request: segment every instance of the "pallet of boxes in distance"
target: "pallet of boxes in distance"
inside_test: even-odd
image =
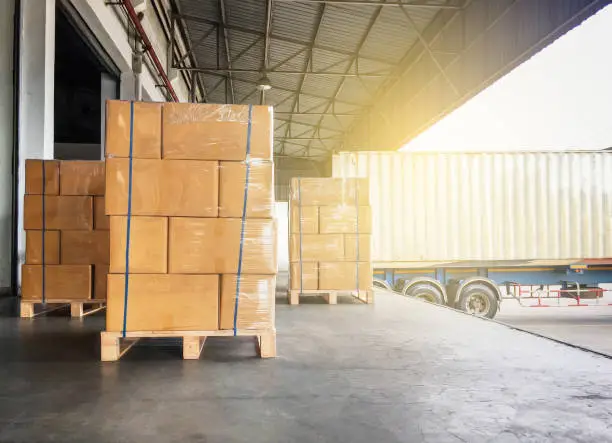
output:
[[[107,277],[109,262],[109,224],[104,212],[105,200],[105,161],[82,161],[26,160],[25,175],[24,227],[26,235],[25,262],[22,266],[21,317],[29,318],[70,304],[72,317],[81,317],[100,310],[105,306]]]
[[[371,209],[369,205],[369,189],[367,179],[341,178],[293,178],[291,182],[290,199],[290,236],[289,240],[290,282],[288,297],[290,304],[299,304],[299,296],[322,295],[329,304],[337,304],[338,295],[350,295],[366,303],[374,303],[372,267],[370,250],[371,246]]]
[[[184,359],[198,359],[207,337],[245,335],[254,337],[258,341],[260,357],[276,356],[275,291],[277,264],[277,231],[273,213],[272,109],[264,106],[254,106],[108,101],[107,106],[107,137],[106,215],[110,216],[110,271],[108,278],[106,330],[101,335],[101,360],[106,361],[118,360],[138,339],[146,337],[182,337]]]

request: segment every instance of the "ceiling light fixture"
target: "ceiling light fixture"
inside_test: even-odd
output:
[[[271,89],[272,87],[271,83],[266,73],[264,73],[257,83],[257,88],[262,91],[266,91]]]

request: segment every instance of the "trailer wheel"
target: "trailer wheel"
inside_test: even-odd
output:
[[[435,304],[444,304],[444,298],[442,293],[439,288],[431,284],[425,282],[423,283],[417,283],[411,286],[405,291],[405,295],[412,297],[418,298]]]
[[[462,290],[457,305],[458,309],[473,315],[491,318],[495,316],[498,310],[498,306],[499,302],[495,293],[490,287],[484,284],[475,283],[467,286]]]

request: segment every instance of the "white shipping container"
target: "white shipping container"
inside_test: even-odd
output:
[[[341,153],[333,157],[333,177],[369,177],[373,230],[373,261],[375,267],[412,267],[464,265],[468,262],[503,262],[514,265],[529,264],[565,264],[591,258],[612,258],[612,152],[595,152],[414,153],[372,152]]]

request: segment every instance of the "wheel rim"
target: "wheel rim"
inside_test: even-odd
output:
[[[486,294],[482,293],[475,293],[468,296],[466,302],[466,307],[465,311],[470,314],[481,316],[483,316],[487,314],[490,308],[490,303],[489,299]]]

